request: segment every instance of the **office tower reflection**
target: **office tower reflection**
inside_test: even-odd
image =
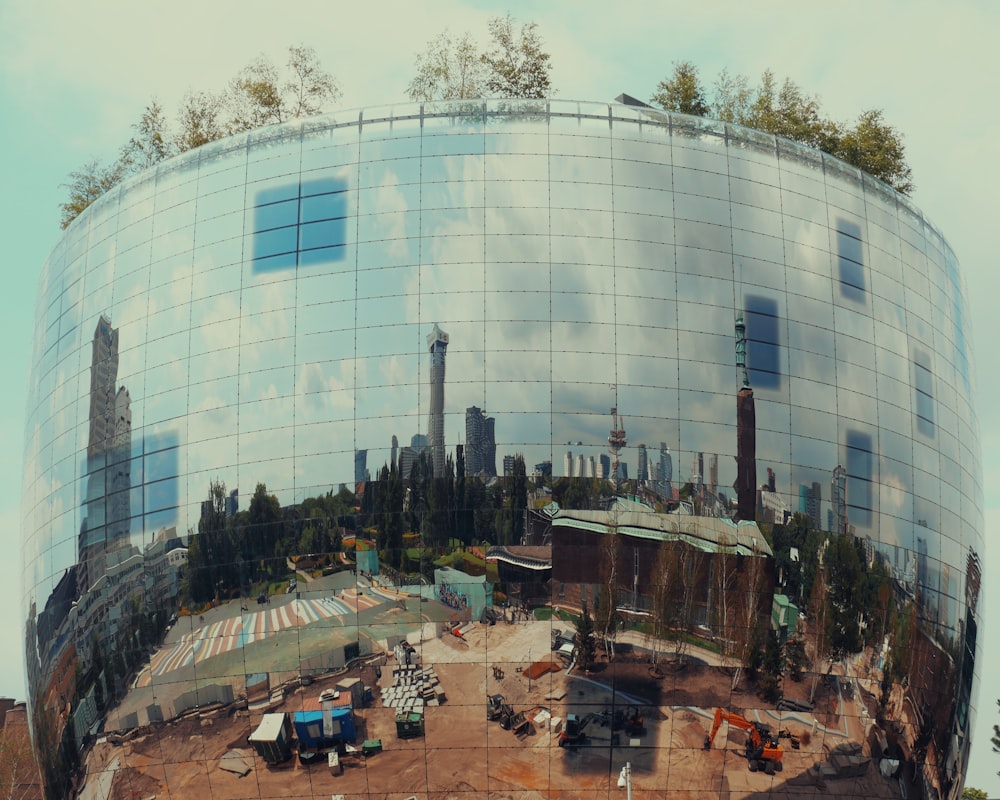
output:
[[[427,344],[430,355],[430,403],[428,415],[427,442],[431,452],[433,469],[436,476],[443,476],[445,464],[444,423],[444,401],[445,361],[448,342],[448,334],[443,332],[436,323],[433,329],[427,336]]]

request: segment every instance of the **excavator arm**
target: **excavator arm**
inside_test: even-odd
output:
[[[730,726],[749,732],[752,738],[757,732],[756,727],[741,715],[726,711],[721,708],[717,708],[715,713],[712,727],[709,734],[706,738],[704,746],[705,750],[709,750],[714,742],[714,739],[723,721],[727,722]]]
[[[711,749],[715,737],[723,721],[727,722],[730,726],[747,732],[748,736],[745,753],[751,771],[763,770],[771,774],[782,769],[783,750],[777,739],[771,737],[767,727],[750,721],[740,715],[717,707],[710,732],[705,738],[704,749]]]

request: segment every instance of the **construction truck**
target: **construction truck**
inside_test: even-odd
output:
[[[487,721],[498,721],[500,726],[504,730],[511,730],[518,736],[527,733],[530,727],[530,721],[523,711],[515,711],[513,707],[505,701],[504,695],[499,694],[487,695]]]
[[[738,714],[717,707],[710,733],[705,737],[704,750],[710,750],[721,723],[725,721],[732,727],[745,731],[747,735],[744,754],[751,772],[763,771],[770,775],[782,770],[783,749],[777,738],[771,734],[769,727],[762,723],[750,721]]]
[[[524,711],[515,711],[509,705],[505,705],[504,712],[499,720],[500,727],[505,730],[511,730],[516,736],[520,737],[529,733],[531,724]]]
[[[487,721],[495,721],[499,720],[503,712],[505,704],[505,697],[501,694],[487,695],[488,704],[487,709]]]

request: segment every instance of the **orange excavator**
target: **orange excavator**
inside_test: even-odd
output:
[[[727,722],[731,726],[747,732],[747,738],[744,754],[751,772],[763,771],[770,775],[782,770],[783,749],[777,738],[772,735],[768,726],[758,722],[752,722],[740,715],[717,708],[710,734],[705,738],[704,750],[710,750],[715,737],[722,722]]]

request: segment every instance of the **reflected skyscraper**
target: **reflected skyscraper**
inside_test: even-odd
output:
[[[749,383],[746,365],[746,328],[742,315],[738,315],[736,322],[736,364],[742,375],[742,385],[737,395],[737,478],[733,485],[737,495],[737,510],[736,519],[741,520],[755,520],[757,487],[756,474],[756,429],[754,395]]]
[[[649,480],[649,473],[647,448],[645,444],[641,442],[638,446],[637,480],[641,482],[645,482]]]
[[[831,521],[830,530],[837,533],[847,533],[847,503],[846,492],[847,474],[843,466],[839,465],[833,471],[831,481]]]
[[[799,488],[799,506],[798,511],[808,516],[815,530],[822,530],[821,508],[822,498],[821,486],[819,482],[814,482],[811,484],[802,484]]]
[[[354,477],[355,483],[362,483],[368,479],[367,472],[367,449],[360,449],[355,451],[354,464]]]
[[[496,460],[495,421],[493,417],[488,417],[482,409],[473,406],[466,409],[466,476],[481,476],[485,478],[496,477]]]
[[[659,463],[658,478],[661,485],[661,495],[668,501],[672,499],[672,457],[668,448],[665,442],[660,443]]]
[[[444,408],[445,361],[448,342],[448,336],[436,323],[427,337],[427,344],[430,355],[430,405],[428,415],[427,440],[431,453],[434,476],[443,476],[445,471]]]
[[[117,388],[119,333],[106,315],[101,314],[94,332],[91,351],[89,409],[89,429],[86,464],[87,473],[84,512],[79,539],[79,569],[76,588],[82,595],[102,573],[105,554],[128,538],[130,511],[130,489],[131,413],[129,393],[124,386]]]

